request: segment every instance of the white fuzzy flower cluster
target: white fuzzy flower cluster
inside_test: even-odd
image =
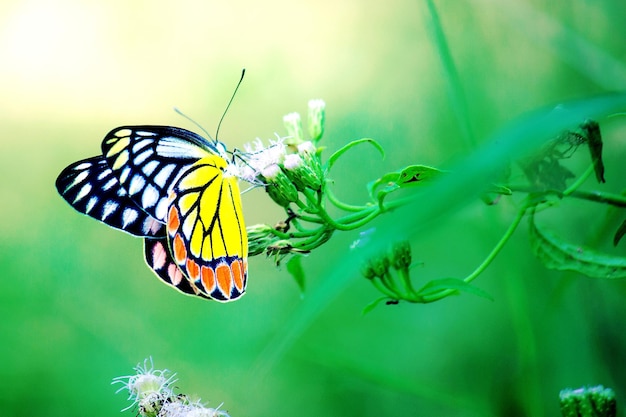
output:
[[[171,385],[176,382],[175,374],[166,369],[162,370],[154,369],[152,358],[144,360],[143,365],[139,364],[134,368],[135,375],[115,377],[112,384],[123,384],[117,393],[127,390],[129,394],[128,400],[132,402],[124,411],[136,406],[138,407],[138,414],[143,417],[229,417],[227,412],[203,406],[200,401],[190,401],[186,395],[180,394],[175,394]]]

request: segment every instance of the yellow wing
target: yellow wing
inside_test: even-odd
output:
[[[178,180],[169,197],[171,202],[167,220],[167,235],[171,252],[176,263],[189,279],[191,284],[202,294],[215,300],[225,302],[237,299],[245,292],[247,280],[247,261],[248,241],[241,206],[240,194],[236,176],[224,173],[229,163],[218,155],[211,155],[201,159],[191,166]]]

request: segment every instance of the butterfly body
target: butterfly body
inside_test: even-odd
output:
[[[102,156],[87,159],[70,165],[59,175],[56,185],[59,192],[75,209],[113,227],[145,238],[144,256],[149,266],[163,281],[182,292],[223,302],[235,300],[245,293],[247,278],[247,237],[242,212],[238,181],[229,162],[225,146],[221,142],[209,141],[190,131],[168,126],[123,126],[111,131],[102,142]]]

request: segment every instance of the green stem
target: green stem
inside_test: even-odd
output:
[[[405,287],[406,292],[410,295],[411,298],[417,298],[421,299],[421,298],[417,293],[413,287],[408,268],[401,268],[403,269],[398,270],[398,275],[399,273],[401,277]]]
[[[370,280],[374,286],[375,286],[378,291],[387,296],[391,299],[397,300],[397,294],[394,294],[388,290],[386,286],[382,285],[380,281],[376,278],[374,278]]]
[[[469,275],[463,280],[467,283],[472,281],[477,277],[486,269],[499,253],[511,237],[520,223],[526,212],[529,207],[527,201],[519,210],[516,216],[500,240],[480,265]],[[440,300],[454,293],[457,290],[447,289],[448,290],[443,290],[436,294],[424,296],[423,299],[426,303]]]
[[[567,196],[571,194],[577,190],[587,179],[594,171],[594,169],[593,165],[590,165],[584,173],[570,186],[563,192],[563,196]]]
[[[319,204],[317,207],[318,211],[317,213],[324,222],[335,229],[345,231],[351,230],[364,224],[364,219],[360,221],[355,225],[347,225],[341,222],[343,220],[337,221],[333,220],[325,209],[323,202],[322,203],[318,203],[312,194],[315,193],[311,190],[305,189],[303,193],[309,202],[313,204]],[[362,213],[354,213],[361,216],[356,217],[363,217]],[[374,216],[365,221],[366,222],[372,219]]]
[[[359,206],[347,204],[340,201],[334,194],[329,187],[325,187],[324,191],[326,196],[331,204],[340,209],[346,211],[357,212],[362,210],[368,208],[367,206]]]
[[[570,193],[566,196],[581,199],[606,204],[622,208],[626,206],[626,196],[618,194],[598,191],[586,191],[574,190],[568,191],[572,187],[569,187],[567,191]],[[544,191],[540,191],[528,185],[507,185],[505,186],[513,191],[531,193],[546,192]]]
[[[403,299],[407,298],[407,294],[403,294],[397,286],[395,280],[388,270],[384,275],[380,277],[381,283],[393,293],[395,294],[394,298],[399,299]]]

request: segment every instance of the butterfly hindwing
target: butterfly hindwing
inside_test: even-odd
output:
[[[76,210],[110,226],[136,236],[149,237],[163,235],[165,231],[163,223],[158,221],[137,206],[128,196],[126,192],[120,185],[118,180],[102,156],[98,156],[76,162],[68,166],[61,172],[56,181],[56,187],[60,195]]]
[[[219,301],[231,301],[240,297],[245,291],[247,280],[247,236],[241,208],[240,196],[237,178],[230,174],[224,174],[228,164],[223,158],[213,154],[197,162],[182,175],[174,187],[167,223],[167,235],[174,261],[190,280],[193,286],[209,297]]]
[[[179,267],[176,264],[170,253],[166,236],[156,239],[144,239],[144,254],[146,262],[153,271],[162,281],[183,293],[205,298],[209,298],[204,295],[194,286],[190,282]]]
[[[146,212],[160,221],[165,221],[169,206],[168,196],[173,186],[182,173],[198,160],[209,155],[217,154],[218,150],[215,144],[188,130],[166,126],[122,126],[111,131],[102,142],[102,151],[110,167],[129,196]]]

